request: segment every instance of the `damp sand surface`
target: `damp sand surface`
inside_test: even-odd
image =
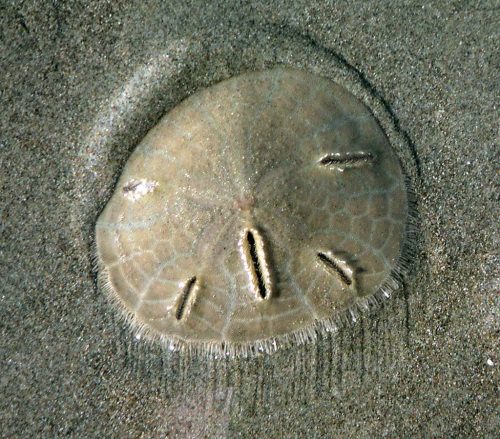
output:
[[[494,4],[462,5],[439,2],[423,7],[415,2],[353,3],[335,6],[297,1],[285,5],[256,2],[236,8],[227,1],[211,5],[153,2],[138,6],[136,2],[93,3],[47,6],[35,1],[4,6],[0,20],[2,106],[0,113],[0,288],[1,368],[0,429],[2,437],[284,437],[357,437],[390,436],[497,437],[499,420],[495,413],[498,358],[498,268],[496,136],[497,115],[493,105],[498,95],[493,49],[496,37]],[[419,243],[413,271],[402,291],[337,332],[321,336],[314,342],[247,359],[206,359],[170,352],[130,331],[96,286],[92,239],[95,222],[129,153],[171,102],[237,71],[241,64],[258,63],[280,49],[281,56],[297,57],[297,35],[310,46],[310,60],[321,47],[336,54],[374,87],[369,92],[383,98],[410,139],[418,159],[419,176],[415,184],[419,221]],[[173,86],[147,104],[123,85],[143,82],[154,73],[149,67],[157,55]],[[86,133],[109,130],[110,122],[99,119],[104,109],[135,131],[116,130],[114,148],[98,148],[96,142],[83,143]],[[217,60],[221,50],[235,55],[225,64]]]

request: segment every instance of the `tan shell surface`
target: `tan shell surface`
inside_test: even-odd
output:
[[[408,213],[407,193],[400,164],[387,139],[372,115],[355,97],[331,81],[306,72],[282,68],[238,76],[196,93],[168,113],[146,136],[128,160],[113,195],[98,220],[96,227],[97,254],[102,278],[133,323],[151,335],[174,342],[245,345],[309,331],[319,322],[329,322],[342,312],[376,294],[389,279],[399,261]]]

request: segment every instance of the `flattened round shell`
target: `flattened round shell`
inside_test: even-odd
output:
[[[204,343],[217,346],[248,346],[310,332],[318,322],[329,323],[340,313],[378,293],[399,264],[407,217],[407,192],[399,161],[374,117],[354,96],[329,80],[301,71],[278,67],[268,71],[243,74],[196,93],[173,109],[151,130],[129,158],[113,195],[96,224],[96,243],[101,275],[132,321],[152,335],[178,343]]]

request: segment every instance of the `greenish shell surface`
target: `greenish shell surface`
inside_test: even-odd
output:
[[[96,245],[101,279],[132,324],[149,335],[179,347],[194,346],[201,349],[237,352],[310,337],[319,328],[333,328],[341,315],[398,286],[393,277],[400,267],[408,217],[407,189],[400,163],[388,140],[369,110],[345,89],[327,79],[302,71],[282,67],[266,71],[240,75],[194,94],[165,115],[136,148],[126,164],[112,197],[96,223]]]

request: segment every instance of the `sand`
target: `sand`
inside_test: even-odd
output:
[[[332,5],[326,2],[188,2],[74,2],[70,5],[32,1],[0,4],[0,331],[0,431],[2,437],[382,437],[498,437],[498,228],[498,88],[495,44],[498,40],[498,16],[493,1],[469,3],[366,2],[361,0]],[[96,285],[92,254],[94,222],[112,192],[115,180],[134,146],[162,114],[190,93],[243,70],[270,66],[279,61],[335,77],[368,103],[394,142],[414,186],[418,224],[414,259],[403,289],[382,304],[333,334],[323,334],[314,342],[247,359],[208,359],[170,351],[160,345],[147,343],[128,328]]]

